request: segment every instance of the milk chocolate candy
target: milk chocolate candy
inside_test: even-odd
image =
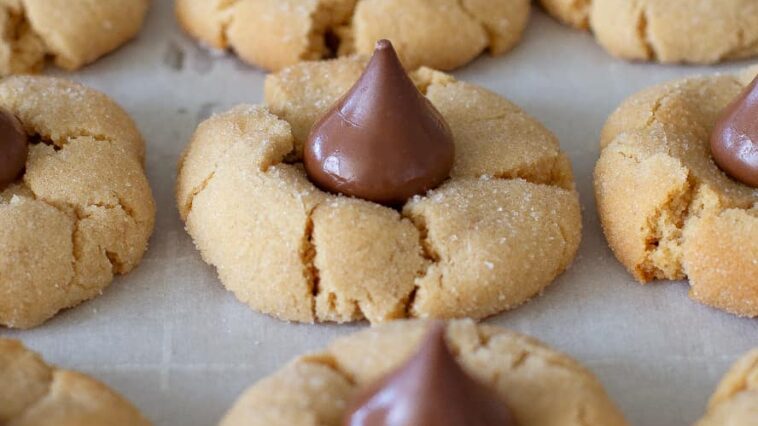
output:
[[[350,407],[343,423],[347,426],[515,426],[513,415],[494,390],[482,385],[467,375],[451,354],[445,341],[445,323],[439,322],[434,324],[417,353],[404,365],[360,394]]]
[[[353,87],[313,127],[304,150],[304,167],[311,181],[326,191],[352,196],[387,205],[400,205],[413,196],[434,188],[448,178],[454,162],[454,143],[452,133],[441,114],[415,86],[404,70],[390,42],[383,39],[377,43],[375,52],[363,74]]]
[[[726,108],[717,122],[710,139],[713,158],[720,168],[733,178],[753,188],[758,188],[758,75],[747,88],[741,93],[739,97]]]
[[[19,120],[11,113],[4,109],[0,109],[0,191],[4,190],[7,186],[14,182],[25,168],[28,152],[28,138]]]

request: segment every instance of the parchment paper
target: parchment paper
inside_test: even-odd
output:
[[[178,217],[173,194],[177,160],[198,122],[213,112],[222,111],[238,103],[261,103],[264,73],[243,64],[231,56],[222,57],[200,48],[180,31],[172,12],[172,0],[155,0],[145,28],[136,41],[74,75],[55,72],[107,92],[134,116],[148,144],[147,172],[159,207],[155,234],[142,265],[126,277],[119,278],[99,298],[62,313],[38,329],[21,332],[0,329],[2,335],[20,339],[52,363],[91,374],[124,394],[158,425],[214,425],[243,389],[303,352],[323,346],[333,338],[367,326],[292,325],[253,312],[223,289],[212,268],[203,263]],[[528,333],[575,357],[596,373],[632,424],[644,426],[689,425],[700,417],[713,388],[730,363],[758,342],[758,321],[738,318],[688,300],[686,283],[636,284],[611,255],[598,224],[591,183],[592,169],[598,156],[598,134],[608,114],[627,96],[652,84],[691,74],[723,72],[746,66],[747,62],[707,68],[625,63],[608,55],[587,34],[571,30],[535,11],[523,43],[512,54],[497,58],[484,57],[455,73],[458,78],[478,83],[516,102],[557,134],[571,158],[582,197],[584,220],[583,242],[576,263],[538,298],[515,311],[492,318],[488,321]]]

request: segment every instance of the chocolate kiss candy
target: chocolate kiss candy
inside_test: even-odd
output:
[[[758,75],[735,101],[726,108],[717,122],[710,139],[712,155],[717,164],[729,175],[745,184],[758,189]]]
[[[434,188],[448,178],[454,159],[454,143],[451,131],[441,115],[427,99],[419,92],[405,72],[390,42],[383,39],[377,43],[375,52],[362,76],[346,95],[314,125],[304,149],[304,163],[307,174],[316,185],[327,191],[348,195],[387,205],[400,205],[413,196]]]
[[[433,325],[418,353],[397,370],[371,387],[357,398],[349,410],[344,423],[347,426],[515,426],[514,418],[505,403],[499,399],[495,392],[479,384],[467,375],[452,356],[445,342],[445,325],[440,322]]]
[[[24,169],[28,153],[28,138],[19,120],[12,114],[6,110],[0,109],[0,191],[4,190],[7,186],[15,181]]]

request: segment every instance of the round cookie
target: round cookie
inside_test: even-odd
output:
[[[153,228],[155,206],[143,167],[144,144],[135,124],[125,112],[105,95],[70,81],[41,77],[10,77],[0,82],[0,106],[16,116],[31,139],[25,172],[22,177],[0,192],[0,325],[22,328],[34,327],[55,315],[58,311],[99,295],[116,275],[128,273],[140,262]]]
[[[600,219],[610,246],[621,263],[642,283],[658,279],[677,280],[688,278],[691,286],[690,296],[701,302],[741,316],[758,317],[758,191],[731,178],[721,171],[712,159],[709,142],[711,131],[722,110],[737,97],[758,71],[753,68],[740,75],[721,75],[680,80],[647,89],[625,101],[608,119],[601,135],[601,153],[595,171],[595,190]]]
[[[5,0],[0,5],[0,30],[4,36],[0,41],[0,75],[20,74],[41,71],[48,57],[52,57],[56,65],[67,70],[74,70],[90,63],[119,47],[135,36],[141,27],[149,5],[149,0]]]
[[[503,54],[513,48],[519,41],[528,21],[530,6],[530,0],[249,0],[226,1],[214,0],[176,0],[176,13],[181,24],[189,34],[206,44],[218,49],[231,49],[246,62],[266,69],[275,71],[302,61],[349,55],[355,53],[367,55],[372,52],[376,41],[383,38],[390,39],[396,46],[403,62],[409,70],[423,65],[444,70],[449,70],[465,65],[486,50],[495,55]]]
[[[353,57],[323,62],[302,63],[268,77],[265,90],[267,106],[240,106],[200,124],[179,166],[177,197],[180,213],[205,261],[217,268],[222,283],[250,307],[285,320],[347,322],[366,318],[373,323],[404,317],[485,317],[517,306],[543,291],[574,259],[581,235],[580,209],[569,162],[553,135],[512,103],[484,89],[425,68],[413,73],[415,83],[447,120],[455,139],[456,153],[451,179],[426,195],[414,197],[398,210],[362,200],[320,192],[308,179],[301,164],[303,144],[313,123],[358,79],[367,60]]]
[[[758,418],[758,347],[745,355],[733,365],[724,377],[711,398],[705,416],[694,426],[752,426]]]
[[[339,425],[348,403],[362,389],[394,369],[412,355],[430,324],[424,321],[397,321],[337,339],[325,350],[297,358],[279,371],[255,384],[240,397],[221,422],[220,426],[257,425]],[[614,426],[627,424],[596,378],[576,361],[547,347],[534,339],[497,327],[476,324],[470,320],[449,322],[447,330],[447,342],[458,361],[471,376],[490,386],[508,405],[520,426],[537,426],[566,425],[572,419],[585,426]]]
[[[36,354],[28,350],[18,341],[0,338],[0,424],[7,426],[96,426],[104,425],[119,426],[147,426],[151,424],[130,403],[104,385],[80,373],[58,369],[48,365]]]
[[[542,5],[549,13],[565,23],[581,29],[591,29],[599,43],[612,54],[624,59],[654,61],[666,63],[690,63],[709,64],[729,60],[758,56],[758,4],[753,0],[702,0],[695,2],[688,0],[541,0]]]

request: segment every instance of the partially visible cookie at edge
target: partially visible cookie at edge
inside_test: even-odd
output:
[[[39,325],[60,311],[100,295],[116,275],[126,274],[138,265],[145,251],[155,221],[155,205],[144,169],[144,142],[132,119],[106,95],[76,83],[58,78],[17,76],[0,81],[0,107],[20,122],[21,130],[29,139],[25,168],[16,180],[0,190],[0,325],[18,328],[27,328]]]
[[[40,356],[26,348],[18,341],[0,338],[0,423],[6,426],[51,426],[72,425],[81,426],[149,426],[150,424],[133,405],[101,383],[81,373],[59,369],[46,364]]]
[[[90,63],[119,47],[135,36],[141,27],[149,5],[149,0],[10,0],[0,3],[0,32],[5,35],[0,40],[0,75],[22,74],[42,71],[48,56],[52,58],[56,65],[67,70],[74,70]]]
[[[600,45],[615,56],[630,60],[656,61],[664,63],[684,63],[707,64],[758,56],[758,3],[752,0],[710,0],[694,2],[687,0],[643,0],[639,1],[623,0],[541,0],[543,7],[551,14],[563,22],[580,29],[590,29]]]
[[[601,153],[595,169],[595,192],[600,219],[610,246],[621,263],[641,282],[689,279],[691,297],[701,302],[741,316],[758,317],[758,191],[726,174],[714,161],[709,143],[714,125],[724,109],[742,92],[758,72],[755,67],[736,75],[727,74],[684,79],[652,87],[630,97],[607,120],[601,136]]]
[[[337,339],[325,349],[297,358],[278,371],[256,383],[243,393],[221,421],[220,426],[263,426],[340,425],[351,400],[366,387],[397,367],[413,353],[428,329],[430,321],[397,321]],[[579,419],[576,424],[587,426],[623,426],[627,423],[594,375],[570,357],[552,349],[532,338],[498,327],[477,324],[470,320],[451,321],[447,327],[447,341],[451,351],[468,374],[487,386],[506,403],[519,426],[553,426],[573,424],[569,419]]]
[[[390,39],[397,47],[404,64],[409,70],[424,66],[445,70],[457,68],[471,61],[485,51],[498,55],[507,52],[519,42],[528,20],[530,8],[529,0],[311,0],[244,0],[229,2],[214,0],[176,0],[176,13],[180,23],[188,33],[205,44],[217,49],[230,49],[246,62],[269,70],[276,71],[299,62],[353,54],[370,54],[376,41],[383,38]]]
[[[724,376],[710,400],[705,416],[697,422],[695,426],[753,426],[758,418],[758,347],[746,354],[736,362]]]

